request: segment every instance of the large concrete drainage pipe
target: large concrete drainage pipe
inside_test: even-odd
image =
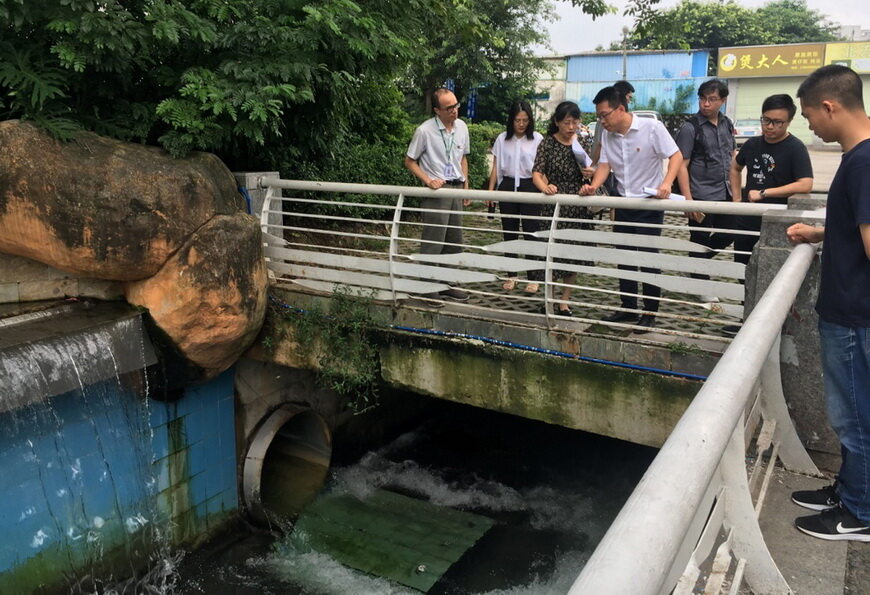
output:
[[[324,484],[329,469],[332,447],[332,436],[326,423],[318,414],[303,406],[287,404],[272,412],[255,432],[245,457],[243,471],[243,496],[247,509],[254,520],[263,523],[278,522],[294,518],[315,495]]]

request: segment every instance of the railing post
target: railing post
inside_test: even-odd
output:
[[[390,237],[388,258],[389,260],[389,277],[393,303],[394,307],[398,306],[398,302],[395,287],[395,279],[394,262],[398,252],[398,243],[399,233],[402,211],[404,204],[404,194],[400,193],[397,198],[396,207],[394,211],[393,220]]]
[[[269,230],[271,205],[275,190],[270,185],[266,191],[262,203],[260,213],[260,225],[262,230],[268,233],[272,233]]]
[[[549,291],[555,292],[555,288],[552,284],[552,262],[551,249],[555,241],[556,231],[558,228],[558,221],[560,214],[560,203],[557,202],[554,206],[554,210],[552,218],[545,256],[544,299],[544,310],[545,320],[548,328],[552,328],[552,319],[550,313],[550,304]]]
[[[808,454],[797,433],[787,406],[781,382],[780,350],[781,334],[774,343],[768,355],[760,376],[761,386],[761,409],[763,416],[767,419],[773,419],[776,423],[773,440],[780,443],[779,457],[787,469],[794,472],[817,476],[821,475],[817,467]]]
[[[724,522],[725,528],[732,531],[732,550],[737,559],[746,559],[746,568],[745,575],[753,593],[776,594],[789,594],[791,590],[780,572],[767,547],[762,534],[749,489],[745,461],[746,447],[744,441],[743,423],[739,423],[732,434],[720,463],[720,471],[725,488],[725,509]]]
[[[281,213],[272,213],[266,222],[263,220],[262,215],[264,208],[268,203],[269,199],[273,197],[282,197],[281,189],[276,189],[272,187],[266,188],[260,185],[260,180],[265,177],[279,177],[279,172],[232,172],[238,187],[246,189],[251,200],[251,215],[261,218],[261,225],[269,224],[274,225],[281,225]]]
[[[776,355],[780,363],[779,382],[786,401],[793,424],[805,447],[811,451],[824,454],[826,466],[835,465],[840,452],[839,442],[829,425],[823,395],[820,348],[817,329],[818,317],[814,308],[818,289],[819,261],[815,258],[782,328],[779,351]],[[747,269],[745,311],[748,316],[790,253],[792,248],[785,235],[786,228],[798,221],[813,225],[823,225],[824,213],[816,211],[787,210],[767,211],[762,217],[761,235]],[[783,458],[787,465],[793,464],[793,460]],[[771,373],[768,380],[775,378]]]

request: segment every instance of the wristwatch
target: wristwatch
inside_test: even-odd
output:
[[[766,193],[765,195],[766,190],[764,189],[763,188],[760,192],[760,196],[763,200],[766,196]]]

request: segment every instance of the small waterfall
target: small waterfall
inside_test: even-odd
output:
[[[171,552],[168,519],[162,517],[158,503],[159,478],[155,474],[148,374],[144,371],[157,361],[138,312],[123,304],[77,304],[0,320],[0,423],[4,430],[0,443],[0,454],[9,464],[8,472],[24,479],[26,501],[6,503],[5,510],[19,516],[11,539],[19,551],[19,567],[51,561],[55,575],[47,579],[65,583],[69,593],[172,592],[176,559]],[[0,566],[0,576],[10,569]]]
[[[65,393],[83,386],[89,386],[155,363],[156,358],[149,342],[143,340],[145,333],[139,313],[124,304],[107,304],[97,309],[86,302],[77,307],[69,305],[64,307],[0,320],[0,412],[13,410],[49,397]]]

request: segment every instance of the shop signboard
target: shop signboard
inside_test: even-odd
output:
[[[855,42],[851,43],[832,43],[826,44],[825,59],[825,64],[840,64],[851,68],[859,74],[870,74],[870,42]]]
[[[762,46],[752,46],[720,48],[717,75],[721,78],[765,77],[784,76],[803,76],[810,73],[825,63],[825,44],[792,44],[788,45]]]

